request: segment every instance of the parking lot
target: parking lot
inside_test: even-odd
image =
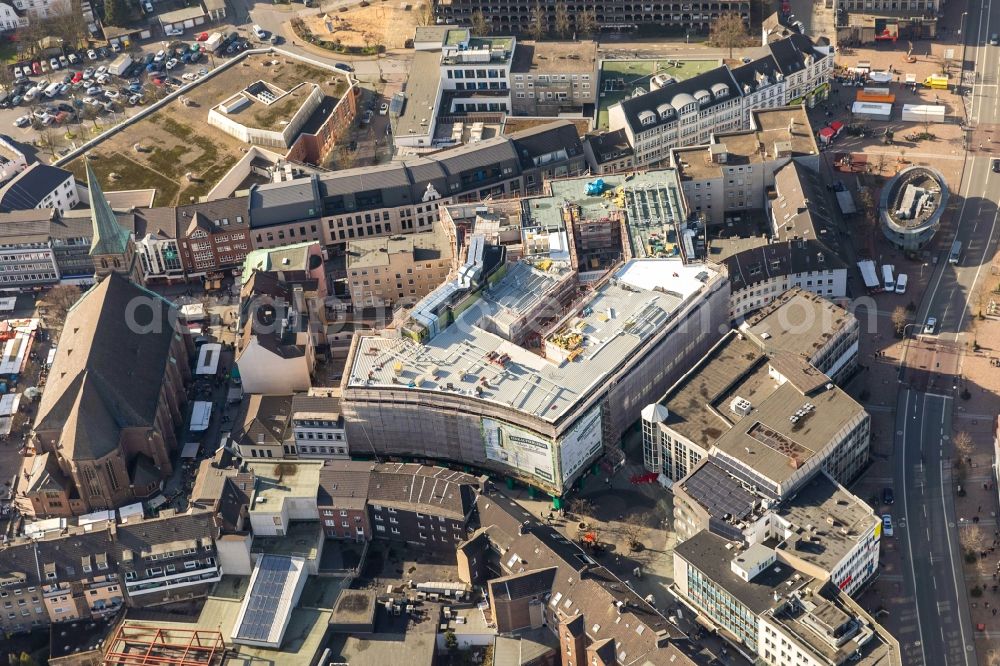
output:
[[[144,106],[160,98],[175,88],[200,76],[259,41],[253,36],[223,26],[217,28],[224,41],[214,53],[208,46],[213,30],[188,32],[178,39],[150,41],[124,52],[107,47],[76,51],[66,51],[65,55],[28,60],[11,66],[14,77],[9,96],[0,106],[0,129],[16,141],[39,149],[41,159],[55,158],[97,134],[141,111]],[[133,61],[116,72],[112,64],[124,53]],[[38,88],[33,95],[26,94],[33,88]]]

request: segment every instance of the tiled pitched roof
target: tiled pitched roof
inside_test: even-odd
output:
[[[479,482],[471,475],[438,467],[399,463],[378,465],[371,475],[368,494],[369,501],[388,506],[405,506],[440,515],[448,515],[461,520],[471,511],[475,498],[475,487]]]
[[[539,596],[550,591],[558,570],[555,566],[502,577],[490,580],[488,584],[495,599],[514,600],[529,597]]]
[[[53,430],[71,426],[91,441],[75,443],[84,451],[99,451],[107,447],[106,439],[112,436],[117,444],[117,428],[151,426],[154,422],[164,375],[169,359],[175,333],[169,324],[172,305],[160,297],[113,273],[87,292],[69,311],[48,380],[48,384],[42,396],[35,422],[37,430]],[[130,305],[139,298],[145,306],[130,310]],[[132,313],[135,325],[129,325],[127,311]],[[84,409],[74,413],[82,405]]]
[[[152,553],[161,553],[171,551],[178,552],[186,548],[194,548],[211,543],[217,533],[211,511],[191,511],[181,514],[161,513],[162,517],[118,525],[115,544],[118,559],[121,560],[127,550],[135,558]]]
[[[541,524],[520,506],[495,489],[491,488],[476,500],[482,528],[473,539],[484,533],[501,550],[500,563],[505,571],[535,570],[553,567],[557,569],[548,603],[562,621],[574,621],[579,616],[584,616],[587,635],[594,643],[610,638],[614,638],[619,664],[694,666],[695,662],[685,654],[686,636],[677,631],[660,613],[632,591],[609,571],[595,562],[581,549],[550,526]]]

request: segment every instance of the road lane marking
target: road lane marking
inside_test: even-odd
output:
[[[985,259],[989,250],[992,240],[997,220],[1000,215],[1000,207],[998,207],[991,224],[991,227],[984,246],[982,255],[976,270],[972,284],[968,291],[968,295],[965,300],[965,305],[956,332],[960,334],[968,308],[973,296],[973,292],[978,281],[979,275],[982,268],[982,263]]]
[[[948,548],[948,552],[955,588],[955,594],[956,606],[960,605],[961,597],[959,590],[958,571],[961,567],[959,564],[957,569],[954,557],[952,542],[952,537],[950,531],[951,527],[947,526],[945,531],[946,540]],[[944,482],[944,460],[940,462],[941,499],[944,515],[947,516],[946,493]],[[961,634],[962,645],[968,645],[965,634],[964,622],[958,617],[958,623]],[[963,659],[966,666],[969,664],[968,657],[968,652],[963,652]],[[956,607],[956,612],[961,613],[960,609]]]
[[[908,552],[908,559],[911,571],[911,583],[914,588],[914,605],[916,610],[917,626],[920,639],[921,663],[927,666],[927,661],[921,624],[919,602],[916,597],[916,578],[910,532],[908,529],[905,534]],[[908,522],[906,462],[906,422],[904,418],[901,452],[901,467],[903,474],[903,481],[902,486],[904,519]],[[911,391],[907,388],[904,406],[904,414],[909,408]]]

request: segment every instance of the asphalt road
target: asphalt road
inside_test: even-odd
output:
[[[907,661],[926,666],[972,666],[977,663],[954,507],[955,487],[952,477],[951,418],[959,382],[950,370],[941,369],[931,386],[917,380],[921,373],[903,365],[904,388],[899,393],[896,412],[894,483],[900,504],[895,507],[896,535],[909,566],[904,563],[908,593],[914,597],[916,636],[902,641],[907,648]],[[994,248],[1000,196],[1000,176],[991,170],[993,148],[1000,154],[1000,131],[993,136],[999,117],[997,85],[1000,80],[1000,48],[985,44],[993,32],[1000,32],[1000,3],[994,12],[991,0],[970,0],[964,33],[966,40],[966,81],[974,85],[968,106],[968,124],[973,130],[959,192],[958,215],[952,236],[940,239],[936,270],[918,310],[918,323],[933,315],[938,321],[938,341],[954,345],[970,344],[970,303],[976,304],[973,289],[982,271],[988,271]],[[962,242],[963,253],[957,266],[947,262],[952,239]],[[921,361],[928,368],[935,368],[940,360],[936,351],[929,362]]]

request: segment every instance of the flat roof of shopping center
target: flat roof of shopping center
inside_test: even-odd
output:
[[[554,423],[579,401],[588,396],[621,366],[629,362],[649,339],[661,331],[676,311],[717,276],[719,272],[708,265],[684,265],[680,259],[664,259],[647,262],[630,261],[583,301],[574,302],[575,314],[562,324],[561,330],[570,329],[582,336],[581,352],[561,366],[480,327],[483,317],[514,318],[531,310],[559,282],[552,265],[547,273],[524,262],[512,265],[508,273],[446,329],[422,345],[407,339],[372,336],[361,336],[348,372],[348,386],[354,388],[376,387],[393,389],[451,392],[505,406]],[[510,357],[502,365],[494,360],[505,355]]]

